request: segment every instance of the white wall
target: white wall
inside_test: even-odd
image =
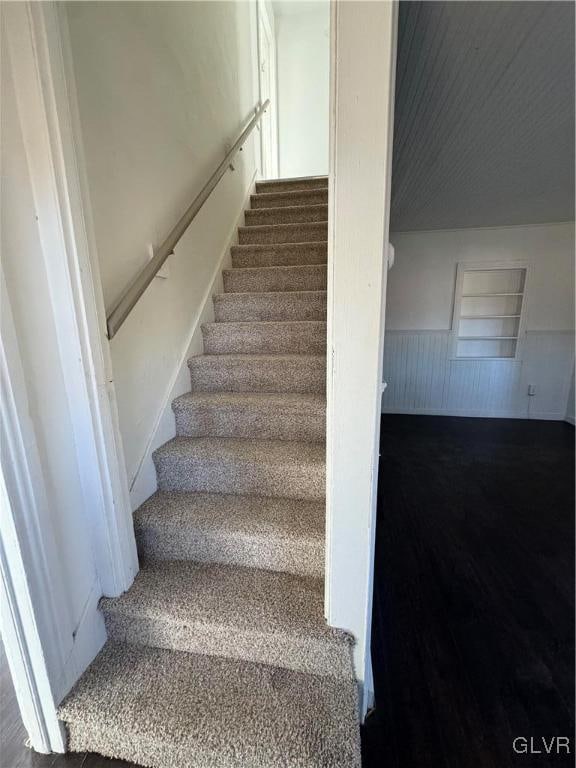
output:
[[[228,2],[149,2],[103,3],[65,3],[67,14],[95,239],[106,305],[109,309],[148,258],[150,244],[159,245],[208,178],[253,111],[257,101],[256,32],[256,4]],[[172,395],[189,388],[182,366],[215,277],[256,171],[254,137],[237,157],[236,171],[226,174],[168,262],[168,279],[156,278],[111,343],[116,394],[129,482],[135,485],[140,467],[147,473],[146,489],[152,491],[153,474],[148,455],[159,423]]]
[[[383,399],[383,411],[544,418],[564,418],[574,356],[574,224],[567,223],[520,227],[403,233],[391,233],[397,259],[388,281],[384,378],[389,384]],[[451,360],[450,338],[457,262],[462,261],[516,260],[526,261],[531,265],[526,300],[526,334],[520,360],[477,361]],[[528,398],[527,384],[536,384],[536,396]]]
[[[303,2],[293,4],[293,10],[287,14],[276,12],[278,120],[279,130],[279,177],[294,177],[314,175],[324,175],[328,173],[329,116],[329,42],[330,14],[329,3]]]

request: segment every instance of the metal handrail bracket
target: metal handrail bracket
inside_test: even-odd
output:
[[[269,105],[270,101],[266,100],[256,111],[254,116],[250,121],[217,168],[159,248],[155,251],[153,256],[122,294],[107,316],[107,334],[109,339],[113,338],[136,304],[165,262],[168,257],[174,253],[174,249],[181,238],[232,163],[232,159],[241,148],[259,121]]]

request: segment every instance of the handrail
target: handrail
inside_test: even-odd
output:
[[[255,114],[218,167],[209,179],[149,262],[142,269],[133,281],[125,290],[108,315],[106,320],[107,324],[107,337],[112,339],[168,257],[173,254],[175,247],[216,186],[231,164],[232,158],[241,148],[271,102],[267,99],[257,110]]]

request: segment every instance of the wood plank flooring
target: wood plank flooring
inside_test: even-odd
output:
[[[384,416],[382,423],[372,645],[377,707],[363,730],[363,765],[391,768],[494,768],[574,765],[574,429],[565,423],[435,417]],[[539,754],[514,754],[512,742],[515,737],[569,736],[571,754]]]

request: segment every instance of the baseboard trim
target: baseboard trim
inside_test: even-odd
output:
[[[133,512],[138,507],[157,490],[156,475],[152,457],[153,452],[161,445],[175,436],[175,426],[171,404],[175,397],[189,390],[189,380],[188,359],[195,354],[201,353],[202,349],[201,324],[213,320],[212,297],[217,290],[223,268],[230,262],[230,249],[237,241],[238,227],[242,225],[244,212],[249,205],[251,195],[254,194],[257,172],[254,171],[238,214],[230,228],[227,244],[217,260],[208,285],[191,325],[191,329],[174,372],[167,387],[142,458],[130,483],[130,499]]]
[[[103,617],[97,606],[102,595],[102,590],[99,582],[95,581],[86,600],[85,605],[77,625],[73,633],[74,640],[72,650],[68,657],[62,674],[54,690],[55,702],[60,703],[65,696],[94,659],[105,643],[107,638]]]
[[[526,413],[519,413],[516,411],[495,411],[460,409],[424,409],[388,408],[384,407],[381,414],[419,415],[428,416],[445,416],[477,418],[497,418],[527,420],[538,420],[559,421],[568,420],[565,416],[560,413],[552,412],[534,412],[529,415]]]

